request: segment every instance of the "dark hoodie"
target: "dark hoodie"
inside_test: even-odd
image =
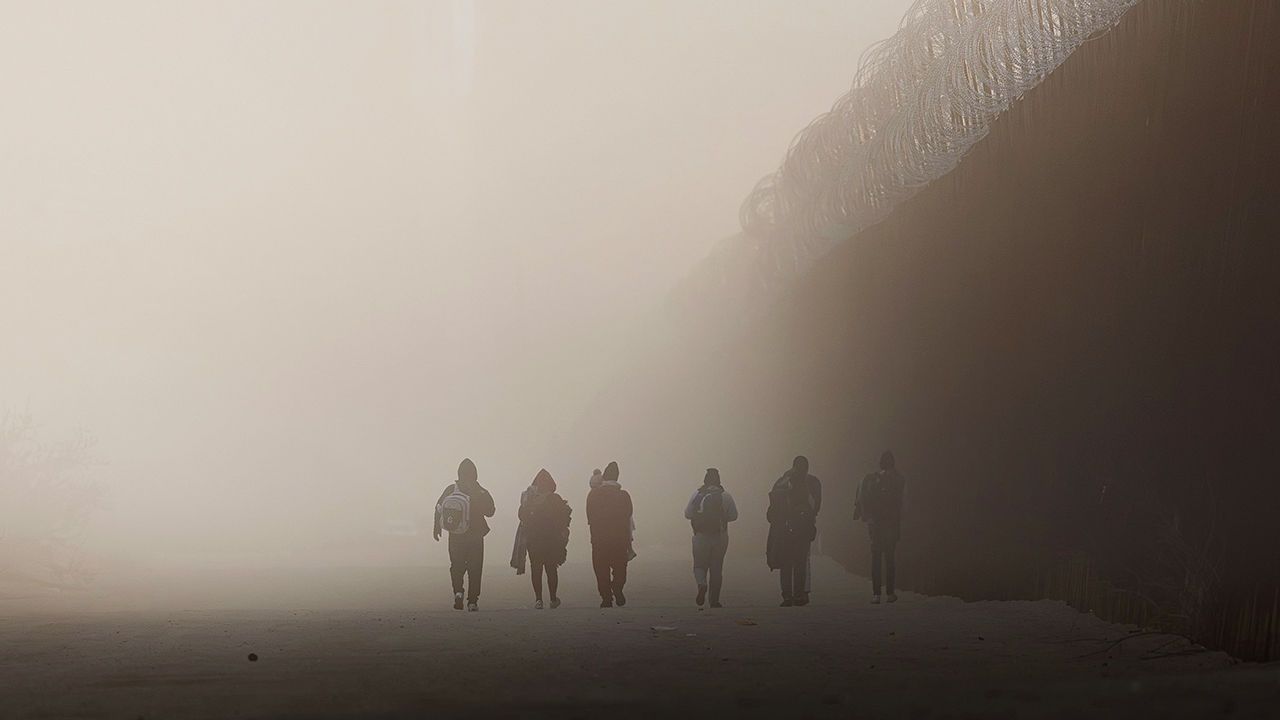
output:
[[[464,459],[459,466],[457,473],[458,481],[448,486],[437,501],[437,506],[456,488],[461,492],[469,496],[471,513],[470,528],[466,535],[480,537],[487,535],[490,529],[486,519],[495,515],[495,504],[491,494],[478,483],[478,475],[476,467],[470,459]],[[435,516],[435,534],[441,533],[440,517],[438,511]]]
[[[615,545],[628,546],[631,541],[631,523],[633,508],[630,494],[621,488],[619,481],[619,469],[616,462],[611,462],[604,471],[602,484],[598,487],[591,489],[587,497],[586,510],[593,545]]]
[[[867,475],[860,483],[855,501],[854,517],[867,523],[873,540],[877,542],[897,542],[900,538],[905,479],[896,469],[896,462],[892,453],[887,451],[881,456],[879,472]]]
[[[777,569],[785,565],[786,547],[795,543],[809,543],[816,538],[816,518],[821,509],[822,496],[820,479],[808,473],[809,463],[805,456],[796,456],[793,467],[777,480],[769,494],[769,503],[766,518],[770,525],[766,549],[767,564],[772,569]]]
[[[540,561],[553,563],[558,566],[564,564],[571,520],[571,510],[563,498],[555,490],[556,486],[551,474],[544,469],[539,472],[517,514],[525,533],[525,540],[530,557]]]

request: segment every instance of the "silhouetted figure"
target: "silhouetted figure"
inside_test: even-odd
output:
[[[587,497],[586,512],[591,534],[593,567],[596,575],[602,607],[612,607],[615,601],[620,606],[627,604],[623,590],[627,575],[627,565],[631,555],[632,523],[633,508],[630,495],[620,487],[618,463],[610,462],[602,474],[602,481],[599,486],[591,489]]]
[[[596,467],[589,481],[589,488],[593,489],[601,486],[604,481],[604,477],[602,471]],[[630,524],[631,536],[628,552],[628,560],[633,560],[637,555],[634,549],[634,541],[635,521],[633,516]]]
[[[532,573],[531,580],[535,595],[535,609],[543,609],[543,574],[545,570],[552,610],[560,606],[558,591],[558,568],[565,562],[571,517],[571,509],[563,498],[556,493],[556,483],[548,471],[541,469],[530,487],[522,495],[518,514],[521,524],[517,535],[522,535],[525,544]]]
[[[589,482],[589,488],[594,489],[600,487],[604,481],[604,477],[602,472],[599,468],[595,468]],[[633,515],[630,525],[631,535],[628,552],[628,560],[634,560],[637,554],[634,549],[634,541],[635,521]]]
[[[495,506],[492,496],[478,483],[476,467],[470,459],[464,459],[457,470],[458,480],[447,487],[436,505],[433,538],[438,541],[443,530],[449,533],[448,544],[451,577],[454,595],[454,609],[463,610],[464,574],[467,579],[466,593],[468,610],[476,612],[481,588],[484,554],[484,537],[490,530],[486,518],[495,515]]]
[[[865,476],[859,486],[855,502],[854,518],[863,520],[868,526],[871,545],[871,565],[873,592],[872,604],[881,603],[882,573],[888,602],[896,602],[895,584],[896,568],[895,552],[897,543],[900,538],[905,479],[896,469],[896,460],[891,451],[885,451],[880,458],[880,471]]]
[[[793,467],[777,481],[770,492],[767,519],[770,525],[766,552],[768,567],[780,570],[780,581],[784,607],[808,605],[811,586],[810,547],[817,534],[816,518],[821,506],[821,484],[819,479],[809,474],[809,462],[804,456],[797,456],[793,462]]]
[[[697,586],[696,604],[701,608],[706,600],[709,591],[711,608],[721,608],[720,598],[723,579],[723,565],[729,542],[728,523],[738,519],[738,510],[732,497],[722,486],[718,469],[710,468],[706,472],[702,486],[692,496],[685,509],[685,517],[690,520],[693,530],[692,546],[694,575]]]

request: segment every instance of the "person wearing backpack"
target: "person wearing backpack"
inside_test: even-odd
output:
[[[619,468],[617,462],[610,462],[603,472],[600,485],[589,490],[586,505],[586,510],[592,545],[592,560],[602,607],[624,606],[627,602],[623,590],[627,577],[627,565],[631,557],[633,505],[629,493],[621,488],[619,480]]]
[[[865,476],[858,488],[854,509],[854,519],[861,519],[867,524],[871,546],[871,569],[873,590],[872,605],[881,603],[882,573],[888,602],[892,603],[898,600],[895,592],[896,566],[895,551],[901,532],[901,521],[905,483],[905,478],[896,470],[896,460],[892,452],[886,450],[881,456],[879,463],[880,471]]]
[[[782,607],[803,606],[808,604],[811,587],[810,556],[811,543],[817,537],[816,519],[821,507],[821,484],[818,478],[809,474],[809,462],[805,456],[797,456],[793,462],[793,467],[777,480],[769,494],[767,517],[770,526],[767,542],[766,557],[769,568],[779,570],[782,596]]]
[[[458,467],[457,482],[448,486],[436,504],[433,537],[438,542],[443,531],[449,532],[448,549],[455,610],[463,610],[464,586],[464,575],[467,580],[466,594],[468,611],[478,611],[484,555],[484,537],[490,529],[486,519],[496,514],[493,496],[478,483],[476,465],[469,459],[464,459]]]
[[[694,577],[697,585],[696,605],[701,609],[709,594],[711,608],[722,608],[720,601],[724,560],[728,546],[728,523],[738,519],[738,510],[732,496],[724,490],[718,469],[708,468],[702,485],[692,496],[685,509],[685,518],[691,521],[693,533],[692,544]]]
[[[565,562],[571,517],[571,510],[566,501],[556,493],[556,483],[548,471],[542,468],[522,496],[518,514],[520,521],[520,532],[523,536],[531,569],[531,579],[535,595],[535,609],[543,609],[543,574],[545,570],[552,609],[558,608],[561,603],[558,594],[558,568]]]

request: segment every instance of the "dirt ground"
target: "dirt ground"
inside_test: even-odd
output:
[[[730,566],[723,610],[699,611],[692,606],[692,580],[676,563],[634,564],[627,608],[599,609],[587,567],[575,563],[564,568],[562,609],[534,611],[527,581],[490,560],[480,613],[453,612],[443,568],[217,571],[119,581],[91,596],[0,599],[0,716],[19,718],[377,718],[471,717],[650,718],[662,713],[782,718],[1275,717],[1280,711],[1280,666],[1236,664],[1224,655],[1193,648],[1180,639],[1112,625],[1053,602],[966,603],[905,593],[896,605],[870,606],[867,581],[818,562],[813,606],[779,609],[771,575],[754,565]]]

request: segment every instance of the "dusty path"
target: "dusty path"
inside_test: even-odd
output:
[[[8,612],[0,624],[0,714],[5,717],[110,718],[439,717],[465,707],[482,710],[481,716],[581,718],[646,717],[669,711],[720,710],[728,716],[941,718],[946,717],[1272,717],[1280,706],[1280,667],[1235,665],[1221,653],[1185,652],[1186,644],[1163,635],[1139,635],[1054,603],[970,603],[907,594],[896,606],[866,605],[866,581],[820,566],[814,606],[792,609],[776,608],[769,576],[739,568],[724,610],[699,612],[691,606],[685,573],[638,566],[628,608],[601,611],[589,597],[585,567],[567,567],[565,608],[531,611],[523,579],[493,571],[480,614],[445,610],[447,588],[404,583],[413,575],[386,573],[376,609],[338,609],[354,593],[369,598],[379,573],[367,570],[359,584],[324,595],[320,578],[298,581],[313,597],[287,610],[278,593],[261,610],[237,609],[210,588],[210,610],[165,609],[88,613],[52,608]],[[432,596],[416,608],[406,601],[421,591]]]

